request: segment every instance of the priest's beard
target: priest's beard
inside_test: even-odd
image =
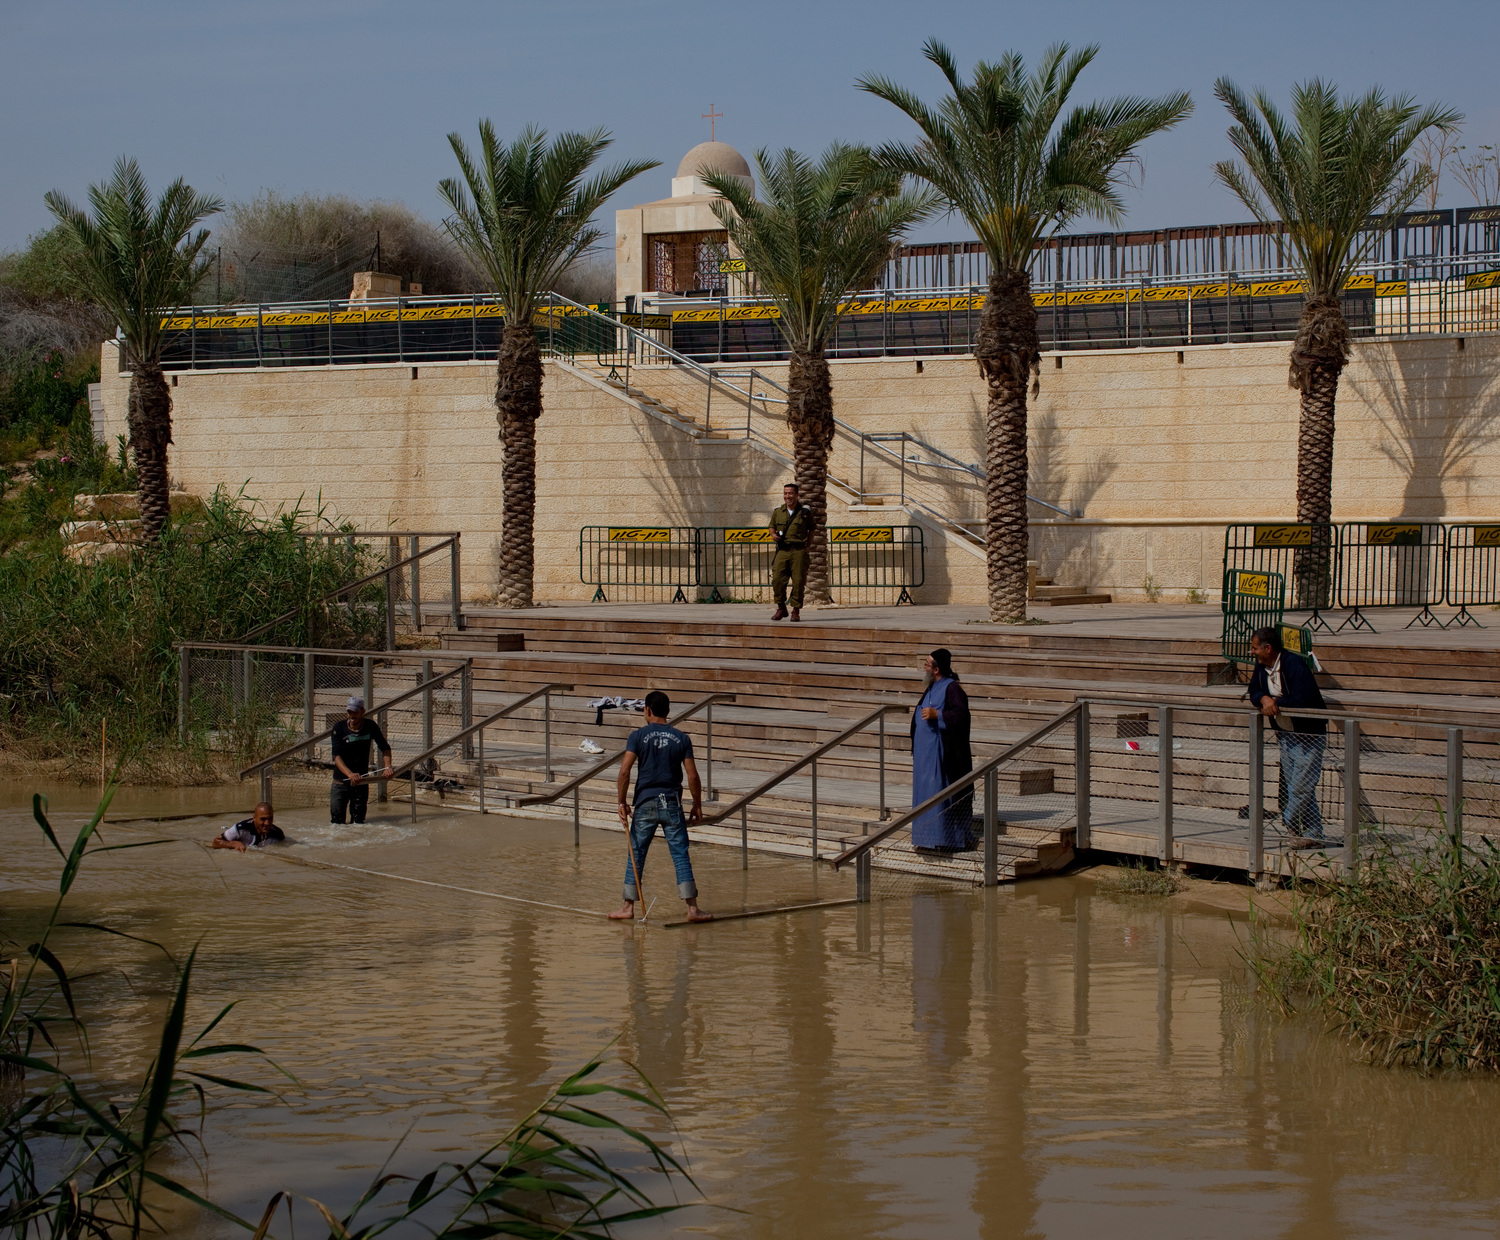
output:
[[[930,670],[924,669],[924,691],[932,686],[937,678],[937,674],[935,670]]]

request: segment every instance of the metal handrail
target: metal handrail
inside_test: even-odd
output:
[[[1377,705],[1355,709],[1328,709],[1296,707],[1284,708],[1279,712],[1289,717],[1319,718],[1330,721],[1354,720],[1405,724],[1422,727],[1438,727],[1457,726],[1470,730],[1500,733],[1500,723],[1491,718],[1454,712],[1443,712],[1436,717],[1380,713],[1384,708]],[[1262,716],[1255,706],[1242,704],[1243,695],[1217,703],[1187,698],[1118,698],[1081,695],[1074,702],[1095,705],[1125,706],[1146,709],[1165,707],[1202,713],[1240,715],[1253,718]]]
[[[878,720],[883,721],[885,715],[895,712],[905,713],[910,708],[905,704],[891,704],[878,707],[836,736],[780,770],[712,816],[704,816],[703,825],[714,824],[741,810],[845,741]],[[884,746],[881,746],[880,810],[884,813],[884,768],[883,764]]]
[[[541,697],[547,696],[554,692],[565,692],[573,690],[573,684],[549,683],[482,720],[472,724],[396,767],[389,778],[399,778],[402,774],[444,750],[467,739],[478,732]]]
[[[874,834],[867,837],[830,860],[830,864],[835,870],[866,853],[920,816],[944,803],[973,785],[1023,750],[1033,745],[1079,714],[1083,707],[1081,703],[1077,702],[1056,717],[1016,741],[969,773],[961,777]]]
[[[575,791],[620,760],[628,750],[623,747],[586,771],[546,794],[534,794],[518,799],[517,804],[524,805],[552,803],[569,792]],[[669,719],[668,725],[673,726],[691,717],[701,710],[717,702],[732,703],[736,701],[736,694],[715,693],[707,695]]]
[[[406,557],[358,580],[340,587],[287,612],[243,635],[240,641],[244,643],[257,636],[269,631],[287,620],[295,617],[302,611],[337,597],[384,577],[389,581],[390,574],[442,549],[459,546],[460,535],[455,533],[436,544],[411,556]]]
[[[390,700],[377,704],[367,703],[366,714],[372,714],[378,711],[384,711],[420,693],[430,690],[455,675],[460,674],[473,663],[471,659],[464,659],[455,667],[422,683]],[[311,736],[240,771],[238,777],[241,781],[249,774],[262,770],[294,753],[329,737],[338,723],[317,734]]]

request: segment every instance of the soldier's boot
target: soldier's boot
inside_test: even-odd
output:
[[[776,609],[771,618],[774,621],[779,621],[787,618],[788,612],[784,604],[778,603]]]
[[[800,608],[793,607],[791,611],[790,618],[792,622],[800,622],[801,619],[800,614]]]

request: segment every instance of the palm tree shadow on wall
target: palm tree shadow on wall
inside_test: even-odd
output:
[[[1370,376],[1347,379],[1380,423],[1381,433],[1373,448],[1397,467],[1405,477],[1399,518],[1432,520],[1444,517],[1458,485],[1467,496],[1476,456],[1500,439],[1500,382],[1487,375],[1482,360],[1470,352],[1460,352],[1440,361],[1422,351],[1394,346],[1371,350],[1364,359]]]
[[[1052,411],[1045,411],[1032,418],[1028,427],[1028,495],[1084,516],[1090,504],[1119,467],[1113,453],[1097,450],[1075,465],[1069,465],[1065,435]],[[1065,585],[1090,586],[1105,570],[1098,541],[1092,531],[1061,526],[1035,524],[1039,520],[1055,520],[1060,514],[1034,505],[1031,510],[1030,541],[1031,557],[1037,561],[1040,572]]]

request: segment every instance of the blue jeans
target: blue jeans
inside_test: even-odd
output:
[[[1326,745],[1326,734],[1282,731],[1278,737],[1282,765],[1286,786],[1286,798],[1283,807],[1283,823],[1291,833],[1320,841],[1323,837],[1323,823],[1317,800],[1317,789],[1322,770]]]
[[[698,893],[690,860],[688,834],[680,799],[677,795],[661,794],[647,799],[635,807],[630,832],[630,844],[635,860],[634,870],[627,858],[624,885],[624,900],[633,902],[637,899],[636,872],[644,875],[648,850],[658,826],[662,827],[674,866],[679,895],[684,899],[696,898]]]

